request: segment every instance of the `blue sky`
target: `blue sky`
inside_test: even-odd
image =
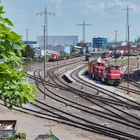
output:
[[[131,35],[130,36],[130,40],[134,40],[138,36],[140,36],[140,27],[139,29],[140,23],[140,0],[1,0],[3,5],[6,12],[5,17],[9,18],[13,21],[14,25],[13,30],[22,35],[24,41],[26,38],[26,29],[30,29],[29,32],[29,40],[36,40],[36,37],[43,34],[43,30],[41,25],[43,25],[43,17],[39,16],[36,16],[36,13],[44,11],[46,5],[49,12],[54,12],[57,14],[54,16],[48,16],[48,35],[78,35],[80,41],[82,38],[82,27],[76,25],[82,23],[84,19],[88,23],[92,25],[87,27],[86,28],[86,41],[90,41],[94,37],[107,37],[111,41],[115,39],[115,30],[119,31],[118,32],[118,40],[126,40],[126,10],[124,10],[128,4],[133,10],[130,11],[130,31]]]

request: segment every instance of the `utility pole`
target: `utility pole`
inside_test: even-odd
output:
[[[26,31],[26,48],[28,45],[28,33],[29,29],[25,29]],[[26,70],[28,67],[28,65],[30,62],[28,58],[26,58]]]
[[[85,21],[84,19],[82,24],[77,24],[77,26],[82,26],[82,42],[85,43],[86,42],[85,39],[85,28],[86,26],[90,26],[92,24],[86,24]]]
[[[119,31],[115,30],[114,33],[115,31],[115,38],[114,43],[114,47],[117,47],[117,32]],[[117,65],[117,58],[115,58],[115,65]],[[117,53],[117,49],[116,48],[115,53]]]
[[[127,38],[126,37],[127,41],[128,57],[128,68],[127,66],[128,71],[127,78],[128,78],[127,87],[127,94],[129,94],[129,79],[130,73],[129,66],[129,62],[130,48],[130,30],[129,17],[129,11],[133,9],[131,8],[127,5],[127,8],[125,10],[127,11],[126,18],[126,28]]]
[[[115,31],[115,44],[117,47],[117,35],[118,31],[116,29]]]
[[[35,14],[38,15],[42,15],[40,16],[44,15],[44,19],[45,31],[45,36],[46,40],[45,38],[46,42],[46,47],[48,44],[48,28],[47,19],[47,15],[51,15],[49,16],[54,15],[55,17],[55,13],[51,12],[49,12],[47,11],[47,7],[44,8],[46,9],[42,12]]]
[[[28,35],[29,31],[28,33],[29,29],[25,29],[26,31],[26,42],[28,46]]]
[[[45,25],[41,25],[43,26],[43,39],[44,53],[44,99],[46,99],[45,90],[45,76],[46,66],[45,68],[46,60],[46,55],[45,57],[46,53],[46,50],[45,52],[46,48],[46,44],[45,37],[46,26]]]
[[[43,32],[43,37],[44,51],[44,82],[45,83],[45,80],[46,74],[45,76],[46,70],[46,46],[48,46],[48,30],[47,19],[47,15],[51,15],[49,16],[54,15],[55,15],[55,13],[49,12],[47,11],[47,7],[44,8],[46,9],[42,12],[35,14],[38,15],[42,15],[40,16],[44,15],[44,19]],[[46,96],[45,95],[45,94],[44,95],[44,100]],[[44,88],[44,93],[45,93],[45,88],[45,87]],[[44,87],[46,85],[44,84]]]

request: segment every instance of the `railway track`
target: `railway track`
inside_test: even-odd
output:
[[[115,135],[115,137],[110,135],[111,134],[108,135],[107,133],[107,136],[110,136],[118,139]],[[102,132],[101,130],[100,128],[100,132]],[[90,128],[89,125],[88,128]],[[105,133],[101,133],[103,134]],[[122,138],[118,138],[120,139]],[[43,92],[43,91],[42,90],[42,92]],[[45,106],[45,108],[46,108],[46,107]],[[63,111],[63,113],[64,113],[64,112]],[[80,119],[81,121],[81,118]],[[76,121],[76,123],[77,123],[77,122]],[[90,123],[91,125],[91,122]],[[83,124],[82,123],[82,125],[83,125]],[[94,125],[95,125],[95,124],[94,123]],[[95,129],[95,128],[94,127],[94,129]],[[96,129],[97,129],[97,128],[96,127]],[[123,139],[124,139],[124,138],[123,137]]]
[[[130,84],[129,88],[129,92],[133,94],[140,95],[140,83],[136,82],[134,79],[129,76],[129,86]],[[122,80],[124,81],[124,83],[123,81],[124,85],[120,85],[116,88],[123,90],[121,91],[125,91],[127,94],[128,89],[127,88],[128,77],[127,76],[127,68],[125,72],[124,71],[124,76]],[[133,74],[131,75],[134,76],[134,72],[136,68],[136,66],[131,66],[129,71]]]
[[[56,69],[50,69],[46,78],[48,80],[44,81],[41,75],[42,71],[39,69],[34,72],[34,75],[29,75],[28,73],[28,77],[34,80],[35,80],[36,85],[40,91],[43,95],[45,94],[48,98],[52,100],[56,103],[65,105],[65,106],[75,110],[77,112],[81,111],[79,112],[81,113],[69,112],[69,110],[65,110],[60,109],[52,104],[46,103],[43,102],[38,99],[35,100],[35,103],[32,103],[32,105],[35,109],[24,107],[21,109],[17,109],[16,107],[16,110],[26,113],[34,115],[34,116],[42,118],[51,120],[78,128],[103,135],[113,138],[122,140],[135,139],[140,139],[138,133],[140,129],[140,122],[139,118],[132,116],[134,115],[130,116],[134,119],[133,123],[132,121],[127,119],[119,113],[115,113],[115,111],[112,111],[112,108],[108,108],[105,104],[111,104],[121,106],[123,102],[119,99],[122,97],[116,98],[109,99],[111,98],[109,98],[96,96],[96,93],[97,89],[92,89],[95,94],[90,94],[92,93],[82,90],[82,91],[74,87],[72,87],[66,83],[61,79],[61,76],[64,71],[65,70],[59,70],[59,73],[57,73]],[[99,124],[101,123],[96,123],[96,117],[102,118],[106,123],[106,119],[107,120],[112,123],[119,125],[121,127],[126,127],[130,129],[128,130],[132,130],[132,133],[124,132],[115,128],[113,128],[110,126],[106,126]],[[138,104],[134,102],[130,105],[134,109],[139,110],[139,104]],[[94,104],[95,104],[101,108],[103,108],[100,110],[95,108],[89,107]],[[80,96],[80,101],[72,98],[74,95],[79,96],[78,99]],[[73,68],[75,66],[67,66],[67,69]],[[58,68],[60,69],[65,66],[62,66]],[[104,91],[97,90],[101,93]],[[129,105],[127,104],[123,104],[125,106]],[[85,87],[87,85],[84,85],[84,89]],[[45,93],[44,90],[44,86],[45,88]],[[59,89],[58,91],[55,89]],[[64,93],[60,92],[64,91]],[[93,97],[94,101],[92,99]],[[68,95],[65,94],[70,94]]]
[[[59,86],[60,86],[60,85],[59,84]]]
[[[95,90],[96,92],[100,92],[107,95],[108,96],[118,101],[125,103],[126,105],[130,105],[129,104],[130,101],[132,106],[134,106],[132,104],[138,105],[139,108],[140,103],[137,102],[123,96],[110,91],[110,90],[105,89],[107,90],[104,89],[108,87],[103,88],[99,86],[96,84],[94,84],[90,82],[84,80],[80,77],[79,76],[77,73],[76,76],[72,76],[72,78],[81,84],[84,84],[85,82],[85,86],[86,85],[90,88]],[[78,80],[74,77],[78,77],[79,80]],[[128,101],[128,103],[124,101],[124,100]]]

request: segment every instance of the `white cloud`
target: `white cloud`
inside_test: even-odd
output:
[[[87,7],[90,11],[95,12],[105,12],[110,8],[119,7],[117,8],[122,9],[126,8],[127,4],[129,7],[130,9],[131,7],[134,11],[138,11],[139,13],[140,9],[135,3],[133,3],[128,1],[116,0],[112,0],[110,3],[109,1],[105,3],[106,2],[96,3],[91,3],[93,4],[89,3],[91,4],[88,3]]]
[[[105,3],[101,2],[103,3],[94,4],[90,4],[88,5],[88,9],[92,11],[92,12],[96,12],[103,11],[107,8],[106,7]]]
[[[62,0],[49,0],[53,3],[59,4],[62,3]]]
[[[134,3],[128,1],[126,2],[127,1],[117,0],[113,0],[113,2],[108,3],[110,2],[107,3],[108,7],[112,8],[110,7],[114,8],[112,7],[117,7],[122,8],[120,9],[126,8],[127,5],[131,8],[136,11],[139,11],[140,10],[138,6]]]
[[[50,2],[54,7],[55,8],[59,10],[61,9],[61,5],[63,1],[64,0],[50,0]]]

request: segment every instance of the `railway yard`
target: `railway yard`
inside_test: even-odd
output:
[[[136,65],[131,65],[131,75],[129,81],[129,94],[127,94],[128,91],[127,86],[128,82],[126,68],[124,65],[122,68],[123,78],[118,86],[111,86],[107,85],[101,81],[95,80],[87,74],[87,68],[88,62],[86,61],[84,56],[70,59],[63,60],[55,62],[50,62],[46,63],[46,76],[44,80],[43,64],[34,65],[27,73],[27,80],[32,84],[36,86],[39,91],[39,94],[36,94],[35,102],[26,105],[21,108],[17,108],[13,111],[7,111],[3,106],[0,111],[4,112],[1,117],[9,119],[11,112],[18,121],[19,118],[19,125],[18,130],[24,130],[27,134],[28,140],[32,140],[36,138],[39,134],[43,134],[48,133],[51,128],[52,132],[61,140],[112,140],[116,139],[123,140],[139,140],[140,138],[140,86],[139,82],[140,78]],[[4,104],[1,100],[1,106]]]
[[[0,0],[0,92],[0,140],[140,140],[140,38],[139,27],[140,1],[136,0],[111,0],[107,1],[103,0],[78,0],[74,1],[54,0],[43,0],[39,2],[34,0],[20,2],[19,0],[7,1]]]

